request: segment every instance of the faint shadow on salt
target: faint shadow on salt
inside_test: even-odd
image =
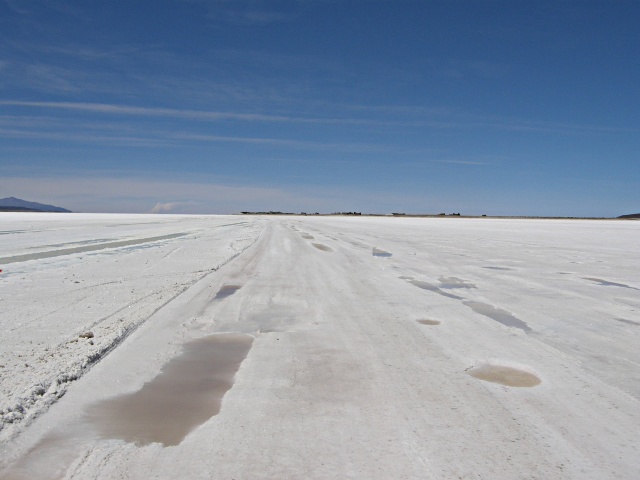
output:
[[[314,238],[313,236],[309,234],[304,233],[300,235],[302,236],[302,238],[310,240],[313,240]]]
[[[640,326],[640,322],[637,322],[630,320],[619,318],[615,318],[615,320],[616,320],[623,323],[635,326]]]
[[[220,300],[228,297],[232,295],[238,291],[241,287],[242,286],[236,285],[224,285],[219,290],[214,298],[214,300]]]
[[[140,446],[160,442],[164,447],[179,445],[190,431],[220,412],[223,397],[233,384],[235,375],[252,346],[253,336],[233,333],[208,336],[185,344],[182,353],[167,363],[153,380],[146,383],[136,392],[119,396],[99,402],[88,409],[85,417],[95,428],[102,439],[120,439]]]
[[[493,306],[485,303],[473,301],[465,301],[464,304],[469,307],[475,312],[484,316],[485,316],[506,326],[518,328],[527,333],[531,332],[532,330],[525,322],[517,318],[505,310],[493,307]]]
[[[514,269],[510,268],[494,266],[484,266],[481,268],[487,269],[503,271],[511,271]]]
[[[602,286],[612,286],[631,289],[636,290],[640,290],[640,289],[624,284],[620,283],[612,282],[605,280],[597,278],[589,277],[583,277],[583,279],[594,282]]]

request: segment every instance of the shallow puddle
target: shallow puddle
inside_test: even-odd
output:
[[[167,363],[153,380],[146,383],[136,392],[98,402],[86,411],[86,418],[104,439],[120,439],[140,446],[160,442],[164,447],[178,445],[191,430],[205,422],[220,411],[223,396],[232,387],[235,375],[250,349],[253,341],[252,336],[234,333],[208,336],[185,344],[182,353]]]
[[[583,277],[583,279],[597,283],[602,286],[613,286],[632,289],[636,290],[640,290],[640,289],[624,284],[620,283],[612,282],[605,280],[597,278],[587,277]]]
[[[329,247],[323,244],[313,243],[312,244],[313,246],[318,249],[323,251],[332,252],[333,250]]]
[[[541,383],[541,380],[535,375],[531,373],[511,367],[486,364],[467,370],[467,373],[476,378],[482,380],[503,385],[515,387],[532,387]]]
[[[301,235],[304,239],[312,240],[315,238],[311,235],[306,233]]]
[[[518,328],[527,333],[532,331],[525,322],[517,318],[507,311],[502,309],[496,308],[491,305],[481,302],[465,301],[464,304],[469,307],[475,312],[492,319],[506,326]]]
[[[392,253],[390,253],[381,249],[380,249],[374,247],[372,251],[372,255],[376,257],[380,257],[387,258],[392,256]]]
[[[220,300],[228,297],[232,295],[238,290],[242,287],[238,285],[224,285],[219,290],[214,298],[214,300]]]
[[[441,322],[437,320],[425,319],[421,319],[416,321],[419,323],[425,325],[433,326],[434,325],[439,325]]]
[[[446,289],[455,289],[462,288],[469,289],[476,288],[475,284],[469,283],[462,279],[455,277],[440,277],[439,279],[440,283],[439,287]]]
[[[465,298],[452,294],[448,293],[442,290],[438,287],[429,283],[416,280],[411,279],[413,280],[409,280],[410,283],[422,289],[434,292],[449,298],[451,298],[459,300],[463,300]]]

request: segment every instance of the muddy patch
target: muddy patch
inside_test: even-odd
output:
[[[144,384],[140,390],[99,402],[87,410],[85,417],[103,439],[119,439],[139,446],[160,443],[165,447],[179,445],[189,432],[220,412],[223,396],[232,387],[236,373],[251,348],[253,337],[242,334],[219,334],[205,337],[185,344],[182,353],[167,363],[154,379]]]
[[[475,378],[485,381],[513,387],[532,387],[541,383],[541,380],[535,375],[526,371],[506,366],[486,364],[468,369],[467,373]]]
[[[633,287],[630,286],[625,284],[613,282],[597,278],[589,277],[583,277],[584,280],[588,280],[589,281],[594,282],[602,286],[612,286],[631,289],[636,290],[640,290],[640,289]]]
[[[332,252],[333,250],[329,247],[323,244],[313,243],[311,244],[317,249],[328,252]]]
[[[441,322],[437,320],[427,319],[419,319],[421,320],[417,320],[417,322],[423,325],[433,326],[442,324],[441,323]]]
[[[464,298],[441,290],[438,286],[425,282],[413,279],[408,281],[419,288],[439,294],[446,297],[451,298],[458,300],[464,300]]]
[[[241,287],[242,286],[237,285],[225,285],[220,288],[220,289],[216,294],[216,295],[213,300],[220,300],[228,297],[232,295],[238,291]]]
[[[313,240],[315,238],[312,235],[304,233],[305,234],[301,234],[302,238],[309,240]]]
[[[507,311],[502,309],[496,308],[491,305],[485,303],[472,301],[465,301],[464,304],[469,307],[475,312],[484,316],[485,316],[506,326],[518,328],[522,330],[526,333],[533,331],[528,327],[527,323],[517,318]]]
[[[374,247],[372,250],[372,254],[375,258],[376,257],[388,258],[392,256],[392,253]]]

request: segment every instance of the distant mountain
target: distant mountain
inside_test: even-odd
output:
[[[13,197],[9,197],[0,199],[0,211],[20,211],[43,212],[57,212],[70,213],[70,210],[50,205],[27,201]]]
[[[637,214],[633,214],[623,215],[616,218],[629,219],[640,219],[640,213],[635,213]]]

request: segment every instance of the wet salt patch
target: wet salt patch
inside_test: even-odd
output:
[[[214,298],[214,300],[220,300],[228,297],[232,295],[238,291],[241,287],[242,286],[236,285],[224,285],[219,290]]]
[[[441,324],[441,322],[437,320],[425,319],[419,319],[421,320],[417,320],[417,322],[423,325],[427,325],[432,326]]]
[[[636,290],[640,290],[640,289],[624,284],[620,283],[612,282],[605,280],[597,278],[589,277],[583,277],[583,279],[594,282],[602,286],[614,286],[618,287],[631,289]]]
[[[81,246],[56,250],[29,254],[25,254],[8,257],[0,258],[0,263],[5,264],[21,262],[32,260],[44,259],[80,253],[91,252],[107,249],[133,246],[143,244],[177,238],[187,235],[187,233],[172,234],[131,240],[119,241]]]
[[[374,247],[372,250],[372,255],[376,257],[380,257],[387,258],[392,256],[392,254],[386,251]]]
[[[475,378],[485,381],[513,387],[534,387],[542,382],[536,375],[526,371],[511,367],[500,365],[485,364],[467,370],[467,373]]]
[[[433,292],[449,298],[460,300],[464,300],[464,298],[453,294],[448,293],[442,290],[438,287],[429,283],[412,279],[408,281],[419,288]],[[410,278],[412,277],[407,277]]]
[[[305,233],[305,234],[300,235],[305,239],[312,240],[315,238],[313,236]]]
[[[251,348],[253,337],[242,334],[219,334],[205,337],[185,344],[182,353],[164,366],[159,375],[135,392],[99,402],[88,409],[86,418],[104,439],[119,439],[140,446],[159,442],[165,447],[179,445],[190,431],[220,412],[223,397],[233,384],[235,375]]]
[[[439,287],[446,289],[455,289],[462,288],[469,289],[476,288],[475,284],[469,283],[462,279],[455,277],[440,277],[439,279],[440,283]]]
[[[29,480],[38,479],[42,480],[63,478],[66,471],[79,454],[80,443],[78,438],[68,435],[52,433],[44,437],[19,460],[8,468],[0,472],[0,480]]]
[[[505,310],[493,307],[493,306],[485,303],[473,301],[465,301],[463,303],[477,313],[492,319],[506,326],[518,328],[527,333],[532,331],[525,322],[517,318]]]
[[[494,266],[484,266],[481,268],[487,269],[505,271],[510,271],[514,269],[510,268]]]
[[[313,246],[318,249],[323,251],[332,252],[333,250],[329,247],[323,244],[313,243],[312,244]]]

